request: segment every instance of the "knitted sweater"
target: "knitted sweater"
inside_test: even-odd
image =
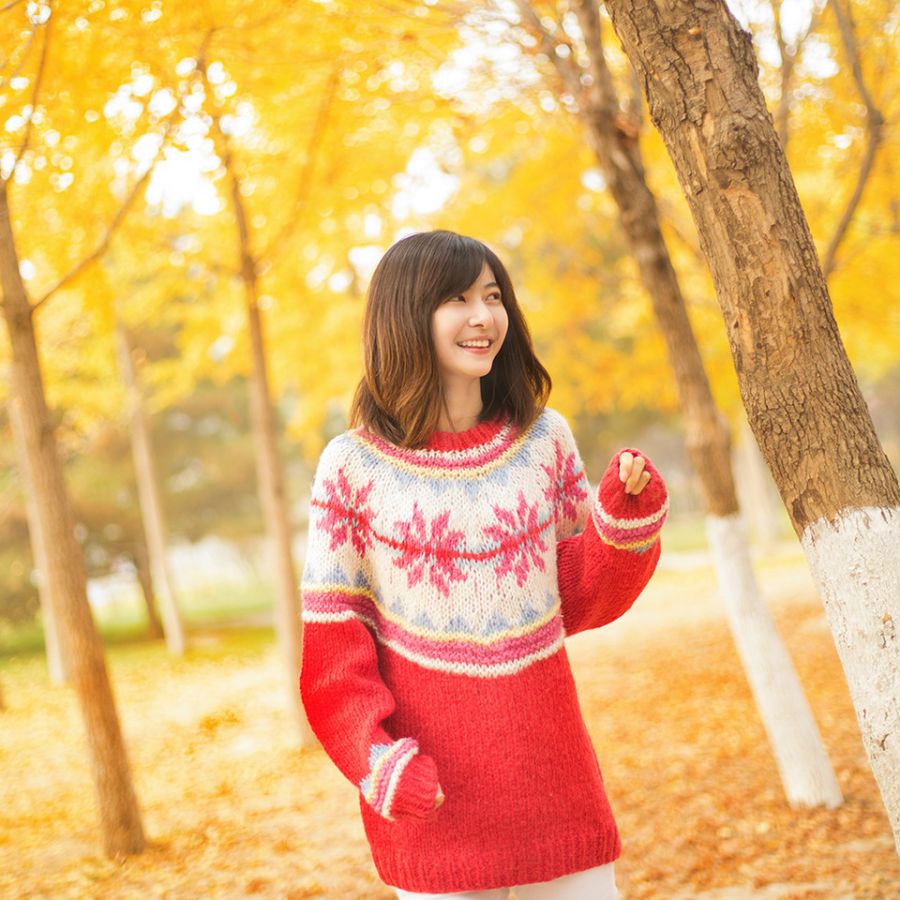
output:
[[[593,499],[570,428],[559,414],[548,409],[523,433],[507,423],[484,422],[461,434],[436,433],[424,449],[402,449],[358,428],[331,441],[321,457],[311,497],[309,541],[302,586],[304,632],[301,692],[310,723],[334,763],[359,789],[363,822],[378,873],[387,884],[415,892],[482,890],[548,880],[610,862],[619,856],[620,842],[596,757],[583,723],[563,637],[613,621],[628,609],[650,578],[659,556],[658,536],[669,507],[664,483],[648,460],[651,481],[639,496],[625,494],[614,457]]]

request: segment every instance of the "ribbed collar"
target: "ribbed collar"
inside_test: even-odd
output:
[[[462,432],[434,431],[422,449],[442,451],[463,450],[471,449],[490,442],[499,434],[506,421],[506,419],[483,421]]]

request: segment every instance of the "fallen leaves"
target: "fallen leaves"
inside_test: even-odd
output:
[[[287,699],[281,694],[280,665],[270,635],[210,631],[186,662],[170,661],[159,644],[113,648],[109,657],[150,846],[144,854],[115,863],[99,856],[99,835],[83,735],[71,692],[49,685],[41,659],[12,660],[3,674],[7,706],[0,718],[0,896],[119,898],[259,897],[388,900],[394,896],[375,874],[358,816],[357,795],[321,751],[297,751]],[[774,763],[723,618],[712,615],[678,624],[653,625],[654,599],[639,605],[616,627],[576,637],[568,644],[581,702],[624,839],[616,876],[626,900],[645,898],[886,898],[900,896],[900,866],[882,805],[865,757],[841,670],[817,600],[808,595],[779,605],[775,612],[822,732],[846,802],[839,809],[791,809],[784,800]],[[672,589],[671,602],[685,602],[690,590]]]

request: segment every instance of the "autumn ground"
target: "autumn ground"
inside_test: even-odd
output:
[[[0,714],[0,889],[2,897],[333,898],[387,900],[394,895],[377,880],[357,816],[356,795],[320,751],[301,754],[295,749],[270,631],[248,626],[196,632],[188,658],[171,661],[160,646],[140,643],[113,646],[109,656],[150,845],[146,853],[117,864],[101,856],[80,720],[70,692],[49,686],[40,655],[0,659],[7,710]],[[700,560],[660,572],[633,612],[611,627],[569,640],[569,650],[585,713],[624,836],[624,852],[616,871],[625,898],[900,898],[900,864],[865,756],[831,638],[800,558],[792,551],[760,566],[764,589],[805,685],[847,801],[839,810],[793,811],[782,800],[777,774],[724,623],[709,570]]]

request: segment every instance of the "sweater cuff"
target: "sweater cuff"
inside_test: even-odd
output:
[[[638,450],[628,448],[620,451],[613,457],[602,479],[592,511],[592,520],[598,535],[603,542],[615,548],[640,553],[647,551],[655,544],[668,513],[668,494],[662,477],[647,457]],[[626,494],[624,484],[619,477],[619,458],[624,451],[641,456],[645,459],[645,471],[650,473],[650,480],[639,495]]]
[[[360,784],[361,793],[372,808],[386,819],[393,821],[399,816],[424,817],[434,809],[439,790],[436,767],[431,757],[418,755],[419,749],[417,742],[411,738],[403,738],[391,744],[373,744],[370,748],[369,758],[370,770]]]

